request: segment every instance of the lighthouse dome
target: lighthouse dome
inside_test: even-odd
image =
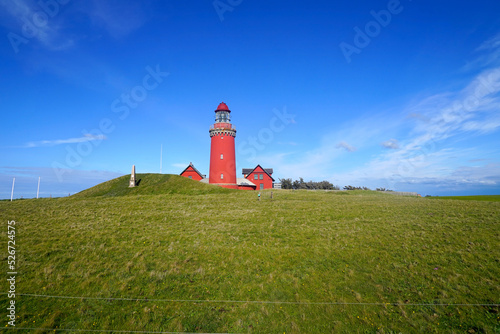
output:
[[[224,102],[221,102],[215,111],[216,112],[220,111],[224,111],[231,112],[228,107]]]

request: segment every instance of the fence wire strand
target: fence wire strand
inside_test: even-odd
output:
[[[470,303],[410,303],[388,302],[375,302],[371,303],[367,302],[325,302],[275,301],[238,300],[202,300],[180,299],[156,299],[140,298],[108,297],[95,297],[73,296],[60,296],[52,295],[30,294],[17,294],[23,296],[41,298],[72,299],[92,300],[115,301],[125,301],[148,302],[169,302],[173,303],[177,302],[182,303],[229,303],[242,304],[246,303],[251,304],[274,304],[297,305],[347,305],[382,306],[386,305],[399,306],[452,306],[457,307],[461,306],[480,307],[500,307],[500,304],[484,304],[478,303],[474,304]],[[7,293],[1,293],[4,295]]]

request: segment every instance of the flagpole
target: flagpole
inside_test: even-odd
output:
[[[14,176],[13,181],[11,195],[11,201],[13,201],[14,186],[15,184],[15,178]]]
[[[37,200],[39,198],[39,194],[40,182],[40,176],[38,180],[37,195]]]

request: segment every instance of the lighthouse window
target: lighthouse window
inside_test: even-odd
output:
[[[260,180],[263,180],[263,174],[260,174]]]
[[[254,174],[254,179],[257,180],[258,180],[258,174]]]
[[[221,174],[221,181],[223,178],[223,174]]]
[[[230,121],[229,114],[228,112],[218,112],[216,118],[217,121],[220,122],[228,122]]]
[[[221,154],[220,159],[223,160],[223,154]]]

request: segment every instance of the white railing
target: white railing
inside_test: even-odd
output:
[[[212,125],[210,126],[210,130],[235,130],[236,132],[236,128],[232,125],[230,124],[226,124],[223,126],[216,126]]]

